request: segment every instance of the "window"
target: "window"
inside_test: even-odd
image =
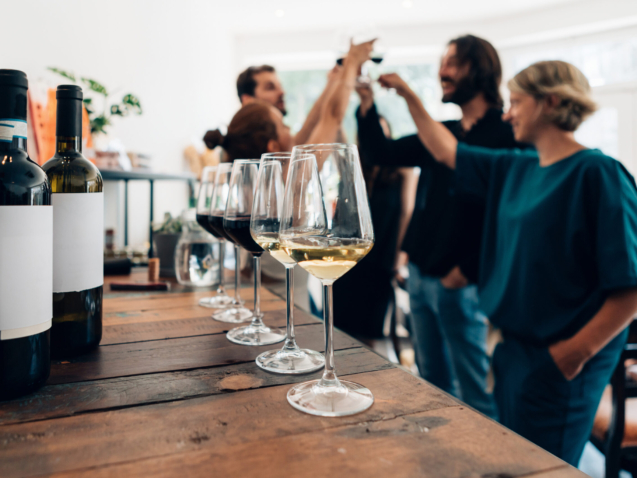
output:
[[[279,74],[286,93],[286,106],[288,111],[286,122],[295,133],[300,129],[314,103],[323,90],[326,82],[327,70],[300,70],[298,71],[280,71]],[[433,114],[438,110],[440,101],[438,89],[437,72],[437,66],[433,64],[407,65],[372,65],[369,70],[370,76],[376,79],[382,72],[396,72],[404,78],[421,98]],[[379,113],[385,117],[391,126],[394,138],[417,132],[412,120],[405,102],[394,93],[384,90],[374,83],[375,98]],[[343,124],[347,139],[351,143],[356,142],[356,125],[355,112],[359,104],[358,96],[353,93]]]

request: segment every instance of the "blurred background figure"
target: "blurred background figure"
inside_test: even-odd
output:
[[[334,311],[335,325],[350,334],[368,343],[372,339],[380,339],[384,337],[384,327],[389,307],[394,297],[393,282],[399,268],[406,264],[407,257],[401,251],[401,245],[410,220],[415,200],[418,177],[413,168],[378,166],[370,163],[362,152],[361,159],[375,233],[375,242],[372,251],[351,270],[334,284]],[[391,127],[384,117],[379,117],[380,124],[386,137],[391,139]],[[366,298],[363,300],[353,300],[353,297]]]
[[[357,114],[361,151],[372,164],[387,166],[420,167],[421,171],[413,215],[402,245],[409,258],[410,325],[418,369],[422,377],[491,417],[497,417],[492,397],[487,391],[487,376],[489,369],[487,350],[488,321],[480,310],[477,291],[475,284],[485,205],[479,200],[461,201],[453,193],[454,172],[437,163],[415,134],[395,140],[387,139],[381,126],[371,89],[360,89],[361,104]],[[491,148],[517,147],[511,127],[501,119],[503,102],[499,89],[502,73],[498,53],[488,41],[468,34],[450,41],[441,61],[438,74],[443,93],[442,102],[458,104],[463,118],[443,123],[459,141]]]

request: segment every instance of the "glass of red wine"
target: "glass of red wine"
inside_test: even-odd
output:
[[[247,308],[243,307],[243,302],[240,296],[240,273],[239,246],[226,233],[223,226],[224,215],[228,199],[230,178],[232,170],[232,163],[222,163],[217,168],[215,180],[211,198],[208,220],[211,229],[226,240],[234,243],[235,249],[235,295],[228,307],[213,314],[213,319],[221,322],[232,323],[239,323],[244,322],[251,318],[252,314]],[[223,261],[219,266],[223,270]],[[225,246],[225,242],[221,245]]]
[[[260,257],[265,250],[255,242],[250,231],[250,225],[253,202],[257,182],[260,160],[234,160],[229,186],[228,199],[224,215],[223,226],[226,234],[236,243],[252,254],[254,263],[254,308],[252,321],[250,325],[236,328],[229,331],[226,336],[231,342],[243,345],[257,346],[274,344],[285,340],[286,336],[283,330],[266,327],[262,320],[263,315],[260,309],[260,292],[261,280]]]
[[[199,304],[201,306],[211,308],[224,308],[232,303],[232,299],[227,294],[225,290],[223,269],[225,242],[224,236],[213,229],[209,220],[217,167],[213,166],[204,168],[202,172],[200,187],[196,207],[196,219],[198,224],[205,230],[216,238],[219,242],[219,282],[216,295],[200,299]]]

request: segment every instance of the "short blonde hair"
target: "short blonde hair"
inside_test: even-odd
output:
[[[531,95],[540,101],[551,95],[558,98],[559,102],[551,117],[554,124],[565,131],[575,131],[585,119],[597,110],[597,106],[591,96],[591,89],[587,79],[581,71],[571,64],[561,61],[542,61],[533,64],[520,72],[507,83],[510,91]]]

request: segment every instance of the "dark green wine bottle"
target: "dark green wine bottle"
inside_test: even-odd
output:
[[[82,354],[94,348],[99,344],[102,334],[103,262],[103,181],[99,170],[82,155],[82,115],[83,95],[80,87],[73,85],[60,85],[57,90],[56,154],[43,166],[51,185],[53,210],[53,324],[51,332],[51,352],[53,357],[70,357]]]
[[[0,400],[10,399],[32,392],[44,384],[50,374],[50,333],[52,312],[50,299],[52,288],[52,215],[50,187],[46,175],[39,166],[27,156],[27,77],[23,72],[14,70],[0,70]]]

